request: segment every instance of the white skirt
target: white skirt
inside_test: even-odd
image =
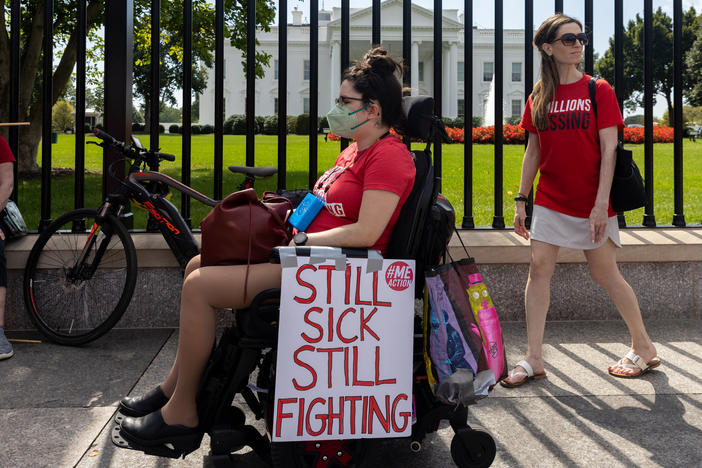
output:
[[[582,250],[589,250],[599,248],[610,238],[617,247],[621,247],[617,216],[609,217],[605,235],[599,243],[591,243],[589,219],[571,216],[534,204],[530,229],[530,235],[531,239],[558,246]]]

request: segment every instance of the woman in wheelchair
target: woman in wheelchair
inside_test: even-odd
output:
[[[334,166],[322,175],[313,188],[314,193],[325,202],[325,209],[321,210],[305,232],[295,236],[292,245],[317,245],[379,249],[384,254],[403,204],[412,190],[415,174],[415,167],[410,153],[404,144],[390,133],[390,128],[402,129],[402,87],[397,77],[403,71],[400,63],[388,56],[384,48],[376,47],[344,72],[336,104],[327,116],[332,133],[356,140],[339,155]],[[243,291],[246,267],[241,265],[200,267],[200,257],[196,255],[187,266],[181,296],[179,340],[176,358],[169,374],[159,386],[143,396],[123,398],[119,409],[125,416],[119,434],[135,445],[152,446],[172,443],[175,447],[200,432],[196,401],[200,380],[215,340],[215,308],[243,309],[258,292],[280,286],[281,270],[278,264],[258,264],[250,266],[247,291]]]

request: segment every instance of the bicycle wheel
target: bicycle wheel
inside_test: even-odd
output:
[[[30,253],[25,270],[23,289],[26,307],[33,321],[42,334],[52,341],[65,345],[81,345],[92,341],[106,333],[119,321],[130,301],[135,287],[137,272],[136,250],[129,234],[117,217],[109,215],[96,222],[96,209],[80,209],[65,214],[52,222],[38,238]],[[85,229],[74,233],[74,223],[83,223]]]

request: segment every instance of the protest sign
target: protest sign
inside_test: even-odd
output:
[[[368,259],[348,258],[344,269],[337,270],[333,261],[310,264],[307,258],[298,258],[298,266],[283,267],[282,277],[273,430],[273,441],[293,441],[319,439],[343,439],[410,436],[412,423],[412,375],[414,292],[414,260],[383,260],[381,271],[368,272]]]

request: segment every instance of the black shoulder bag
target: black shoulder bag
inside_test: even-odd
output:
[[[632,152],[624,148],[620,139],[616,149],[616,164],[610,194],[610,198],[613,210],[617,212],[621,212],[633,210],[644,206],[646,202],[646,193],[643,180],[638,167],[632,157]],[[592,104],[595,117],[595,124],[597,120],[596,85],[596,78],[592,77],[589,83],[589,93]]]

